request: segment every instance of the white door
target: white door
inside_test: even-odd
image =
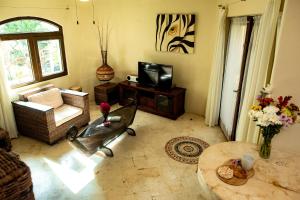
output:
[[[239,85],[242,74],[241,75],[242,69],[242,64],[244,52],[244,48],[246,35],[247,31],[247,17],[240,17],[238,18],[233,18],[231,19],[229,35],[228,38],[227,51],[224,74],[221,104],[220,117],[220,125],[227,139],[231,139],[232,134],[235,115],[237,102],[237,95],[239,89]]]

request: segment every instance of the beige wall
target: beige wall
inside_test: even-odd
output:
[[[300,82],[299,76],[300,72],[300,62],[299,58],[300,48],[300,41],[299,37],[300,33],[300,11],[300,0],[287,0],[285,6],[279,38],[278,50],[276,53],[272,78],[272,84],[274,88],[274,96],[285,95],[293,95],[293,101],[298,105],[300,105],[300,88],[299,90]],[[282,129],[281,133],[274,138],[274,146],[275,146],[284,150],[296,152],[300,154],[300,124],[297,124],[287,129]]]
[[[178,86],[187,88],[186,105],[186,111],[203,115],[205,111],[206,99],[208,91],[209,77],[216,31],[216,26],[217,4],[215,0],[162,0],[98,0],[96,6],[97,18],[101,21],[109,20],[112,27],[112,31],[109,55],[109,63],[115,68],[117,80],[124,80],[127,74],[137,74],[137,61],[144,61],[167,64],[174,65],[174,83]],[[173,53],[155,52],[155,33],[156,27],[155,20],[158,13],[196,13],[196,36],[195,53],[188,55]]]
[[[216,25],[217,5],[216,0],[166,0],[162,1],[158,0],[95,0],[96,8],[95,10],[97,22],[104,22],[109,21],[112,28],[109,47],[109,55],[108,62],[115,69],[116,75],[115,81],[120,81],[125,79],[127,74],[137,73],[137,61],[144,61],[169,64],[174,65],[174,83],[178,86],[187,88],[186,105],[186,111],[203,115],[205,110],[206,100],[209,81],[210,68],[212,57],[216,31]],[[53,1],[47,0],[30,0],[25,2],[21,0],[0,0],[0,4],[12,7],[16,6],[20,7],[24,6],[31,7],[64,7],[70,4],[71,10],[39,9],[26,9],[6,8],[0,7],[0,20],[16,16],[29,15],[43,17],[54,21],[62,25],[64,29],[66,50],[69,72],[69,76],[51,81],[62,87],[68,87],[74,84],[81,84],[85,90],[91,94],[91,99],[93,99],[93,87],[99,83],[95,76],[95,70],[101,64],[100,51],[98,45],[98,38],[96,26],[92,24],[92,10],[91,1],[86,3],[78,2],[79,8],[78,12],[80,24],[76,25],[74,5],[74,1],[68,0],[61,1],[57,0]],[[171,53],[156,52],[154,47],[155,41],[155,21],[157,13],[195,13],[197,18],[196,25],[196,42],[195,53],[190,55]]]

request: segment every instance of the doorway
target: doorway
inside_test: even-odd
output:
[[[223,81],[221,103],[220,116],[219,123],[222,130],[228,140],[235,140],[235,135],[239,114],[240,108],[240,104],[242,97],[242,90],[244,83],[244,79],[246,71],[246,65],[248,53],[249,46],[251,38],[251,34],[253,26],[253,17],[236,17],[230,19],[230,23],[226,55],[224,74]]]

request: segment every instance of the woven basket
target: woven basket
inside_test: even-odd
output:
[[[4,150],[0,149],[0,199],[9,200],[33,200],[34,198],[33,189],[30,170],[26,164],[18,159],[14,154],[8,153]]]

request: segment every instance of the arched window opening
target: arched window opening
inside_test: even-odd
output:
[[[33,17],[17,17],[0,22],[0,33],[1,47],[3,55],[3,66],[5,69],[7,79],[10,85],[14,88],[59,77],[62,76],[67,75],[67,70],[64,46],[62,26],[45,19]]]

